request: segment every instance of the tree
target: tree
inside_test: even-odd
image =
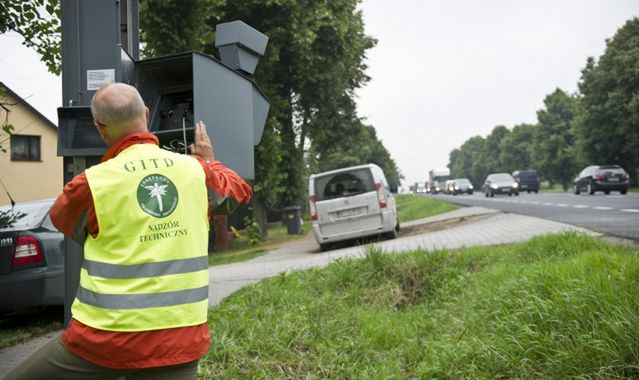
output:
[[[28,1],[16,0],[3,0],[0,4],[0,34],[12,31],[16,32],[24,38],[23,44],[36,51],[51,73],[61,75],[61,35],[60,8],[58,0],[32,0]]]
[[[512,172],[516,170],[532,168],[532,143],[535,130],[535,125],[525,124],[521,124],[513,127],[512,131],[503,138],[500,143],[500,152],[499,161],[501,166],[500,171]]]
[[[501,125],[494,127],[490,134],[486,137],[485,142],[483,159],[489,172],[493,172],[504,171],[502,163],[500,160],[502,140],[511,133],[505,126]]]
[[[453,177],[466,177],[476,186],[480,186],[489,172],[489,169],[484,161],[486,140],[480,136],[474,136],[464,142],[460,148],[452,151],[449,158],[449,168]]]
[[[532,161],[540,172],[541,176],[553,183],[560,183],[566,191],[578,167],[577,155],[574,144],[575,140],[572,127],[578,111],[578,97],[574,95],[570,96],[560,89],[556,89],[552,94],[546,96],[544,100],[545,109],[537,110],[538,125],[534,136]]]
[[[588,59],[586,66],[583,70],[579,86],[582,110],[575,127],[579,149],[585,161],[590,164],[620,164],[631,174],[631,178],[636,184],[639,166],[639,18],[633,18],[620,28],[612,39],[607,41],[606,51],[597,62],[592,58]]]

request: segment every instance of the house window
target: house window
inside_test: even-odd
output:
[[[11,161],[40,161],[40,136],[16,135],[11,135]]]

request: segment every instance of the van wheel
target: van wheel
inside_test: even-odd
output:
[[[573,185],[573,192],[575,195],[579,195],[580,193],[579,187],[578,187],[577,184]]]
[[[320,251],[324,252],[330,249],[330,244],[328,243],[321,243],[319,244],[320,248]]]
[[[488,192],[484,192],[485,197],[486,197],[490,196],[488,194]]]
[[[588,184],[587,187],[587,193],[590,195],[594,195],[595,192],[594,189],[593,189],[591,184]]]
[[[389,232],[385,234],[385,235],[387,239],[396,239],[398,235],[397,236],[397,231],[398,230],[394,229]]]
[[[622,189],[621,191],[620,189],[620,194],[623,195],[624,195],[628,192],[627,191],[626,189]]]
[[[400,231],[400,223],[398,219],[396,222],[395,231],[398,232]]]

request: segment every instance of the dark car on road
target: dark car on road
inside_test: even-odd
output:
[[[536,170],[517,170],[512,173],[514,179],[518,184],[518,191],[522,192],[525,191],[529,193],[531,192],[538,193],[540,185],[540,180],[538,174]]]
[[[466,178],[456,178],[453,180],[452,187],[452,194],[455,195],[467,193],[466,194],[472,195],[474,190],[473,186],[470,181]]]
[[[0,206],[0,314],[4,314],[25,309],[43,306],[64,304],[64,286],[63,235],[53,226],[49,217],[49,212],[54,200],[48,199],[37,201],[19,203],[14,206]]]
[[[575,179],[573,183],[573,190],[574,194],[579,194],[582,192],[592,195],[597,191],[603,191],[606,195],[613,191],[618,191],[622,194],[626,194],[629,188],[630,176],[620,165],[591,165],[582,170]]]
[[[510,196],[514,195],[519,196],[518,183],[514,179],[509,173],[494,173],[488,175],[482,187],[482,191],[485,195],[485,197],[492,197],[496,194],[507,194]]]

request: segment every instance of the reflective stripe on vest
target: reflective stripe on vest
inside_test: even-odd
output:
[[[117,156],[85,171],[92,195],[100,233],[94,238],[89,236],[85,242],[85,258],[80,275],[80,285],[72,309],[73,318],[94,328],[110,331],[144,331],[189,326],[205,323],[208,307],[208,203],[204,172],[198,161],[191,157],[165,151],[152,144],[136,144],[124,150]]]
[[[109,264],[85,259],[82,266],[90,276],[110,278],[113,279],[126,279],[152,277],[163,275],[177,274],[193,272],[208,269],[208,257],[196,257],[196,258],[172,260],[168,261],[129,265]]]
[[[123,310],[130,309],[159,308],[157,307],[172,306],[187,303],[192,303],[208,299],[208,285],[199,288],[160,293],[136,294],[121,295],[107,294],[99,294],[86,289],[80,286],[76,295],[77,299],[86,304],[105,309],[119,309]]]

